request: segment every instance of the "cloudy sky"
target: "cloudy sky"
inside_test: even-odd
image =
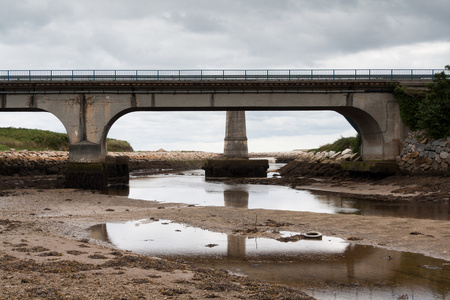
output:
[[[347,68],[427,68],[441,68],[450,63],[450,2],[445,0],[214,0],[23,0],[0,0],[0,69],[190,69]],[[200,150],[222,152],[225,129],[225,112],[142,112],[125,115],[113,125],[108,137],[128,140],[136,150]],[[342,116],[333,112],[309,112],[288,111],[284,112],[247,112],[247,129],[249,151],[283,151],[316,147],[342,136],[354,135],[355,131]],[[63,132],[64,128],[57,119],[46,113],[4,113],[0,114],[0,126],[29,127]]]

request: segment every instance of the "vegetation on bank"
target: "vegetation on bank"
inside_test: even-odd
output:
[[[342,151],[349,148],[351,149],[353,153],[361,153],[361,148],[362,140],[360,134],[356,134],[358,135],[354,137],[342,137],[330,144],[326,144],[316,149],[311,149],[310,151],[318,152],[327,151],[333,151],[337,152]]]
[[[49,150],[56,150],[67,151],[69,148],[69,139],[67,134],[53,132],[44,130],[33,129],[15,128],[9,127],[7,128],[0,128],[0,151],[7,151],[11,149],[22,150],[42,151]],[[107,139],[107,150],[110,152],[129,152],[133,151],[131,145],[126,141],[111,139]]]
[[[450,136],[450,79],[447,78],[445,72],[435,74],[435,79],[429,85],[427,90],[417,90],[411,89],[401,86],[396,86],[394,90],[394,94],[399,103],[402,121],[412,130],[423,130],[427,137],[438,139]],[[450,71],[450,65],[446,65],[446,69]]]

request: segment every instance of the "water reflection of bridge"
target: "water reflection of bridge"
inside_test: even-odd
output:
[[[187,253],[176,253],[177,257],[182,256],[184,260],[200,266],[218,268],[242,273],[264,281],[281,283],[291,285],[322,288],[326,285],[367,289],[385,289],[389,290],[400,289],[408,293],[420,291],[439,299],[445,299],[450,292],[448,284],[450,277],[445,266],[446,262],[417,254],[392,251],[372,247],[336,242],[336,238],[324,237],[323,241],[302,240],[292,243],[284,243],[271,239],[248,237],[241,235],[228,235],[226,239],[227,245],[218,245],[226,247],[218,252],[212,248],[215,254],[197,255],[189,248]],[[125,230],[108,230],[108,224],[102,224],[92,227],[92,237],[103,241],[114,242],[115,247],[135,251],[129,248],[129,239],[134,237],[130,230],[156,231],[161,230],[162,225],[155,222],[148,223],[144,221]],[[173,257],[174,254],[166,252],[155,253],[155,248],[160,247],[156,239],[153,243],[146,246],[149,255]],[[174,250],[187,246],[179,244],[181,239],[159,241]],[[196,236],[189,236],[188,240],[194,241],[202,236],[201,230],[196,229]],[[182,239],[181,243],[185,243],[186,239]],[[211,241],[203,241],[203,245]],[[140,253],[147,253],[141,249]]]
[[[333,194],[319,194],[310,197],[333,213],[348,214],[355,214],[367,216],[399,217],[404,218],[418,218],[440,220],[450,220],[450,203],[440,203],[418,202],[394,200],[390,201],[379,201],[372,199],[355,198],[335,195]],[[246,185],[225,185],[223,191],[224,206],[238,208],[254,208],[256,207],[267,208],[263,205],[259,207],[258,198],[251,200],[252,188]],[[316,211],[315,208],[308,205],[308,201],[313,201],[299,198],[297,202],[292,202],[292,206],[289,209],[289,203],[284,203],[281,209],[289,210]],[[113,195],[128,196],[130,191],[128,185],[118,185],[109,187],[108,193]],[[222,193],[222,190],[215,188],[208,190],[207,186],[206,191],[210,193]],[[278,203],[282,200],[273,199],[273,204]],[[273,207],[277,209],[275,204]],[[249,204],[252,200],[252,205]]]

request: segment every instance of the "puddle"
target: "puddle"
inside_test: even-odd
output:
[[[203,170],[193,170],[177,174],[162,174],[144,177],[132,177],[128,186],[122,190],[110,191],[110,193],[135,199],[150,200],[171,203],[182,203],[200,206],[227,206],[251,209],[265,209],[314,212],[319,213],[342,214],[352,214],[372,216],[385,216],[407,218],[418,218],[442,220],[450,220],[450,203],[415,202],[407,201],[381,201],[344,197],[336,195],[320,195],[307,191],[301,191],[282,186],[247,184],[229,184],[216,181],[205,181]]]
[[[283,242],[266,238],[247,238],[243,236],[217,233],[164,220],[149,220],[102,224],[92,227],[92,238],[110,242],[117,248],[151,256],[165,257],[189,263],[197,266],[221,269],[226,269],[231,273],[251,277],[265,281],[299,287],[309,294],[319,299],[448,299],[450,295],[450,262],[411,253],[385,250],[373,247],[350,244],[339,238],[325,236],[320,240],[301,240],[294,242]],[[284,236],[300,234],[295,232],[282,232]]]

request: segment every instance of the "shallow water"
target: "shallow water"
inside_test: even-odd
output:
[[[324,237],[320,240],[303,240],[287,243],[265,238],[247,238],[243,236],[222,234],[171,222],[167,220],[153,220],[149,219],[118,224],[100,224],[92,228],[92,237],[112,243],[115,247],[151,256],[165,257],[203,267],[225,269],[234,274],[251,276],[264,281],[299,287],[318,299],[450,299],[450,262],[411,253],[392,251],[372,247],[355,245],[334,237]],[[177,174],[132,177],[128,188],[120,195],[135,199],[152,200],[170,203],[183,203],[200,206],[230,206],[245,209],[266,209],[362,215],[436,219],[450,220],[450,205],[445,203],[394,201],[387,202],[318,194],[297,190],[282,186],[246,184],[230,184],[217,181],[205,181],[203,170],[194,170]],[[283,232],[285,236],[299,234],[294,232]]]
[[[166,257],[204,267],[225,269],[234,274],[251,276],[268,282],[279,283],[303,288],[307,293],[319,299],[450,299],[450,262],[421,255],[404,252],[390,251],[373,247],[350,244],[341,239],[333,237],[324,237],[320,240],[300,240],[296,242],[281,242],[277,240],[265,238],[247,238],[243,236],[217,233],[164,220],[153,220],[149,219],[122,223],[114,223],[102,224],[92,227],[92,238],[110,242],[117,248],[151,256]],[[285,236],[292,236],[300,233],[294,232],[281,232]]]
[[[265,209],[299,211],[305,211],[319,213],[342,214],[356,214],[360,215],[420,218],[443,220],[450,220],[450,203],[396,201],[379,201],[346,197],[331,195],[315,194],[311,192],[292,189],[284,186],[245,184],[230,184],[217,181],[205,181],[203,170],[193,170],[187,172],[166,175],[162,174],[142,177],[134,177],[130,179],[129,188],[124,195],[134,199],[153,200],[169,203],[183,203],[200,206],[228,206],[252,209]]]

